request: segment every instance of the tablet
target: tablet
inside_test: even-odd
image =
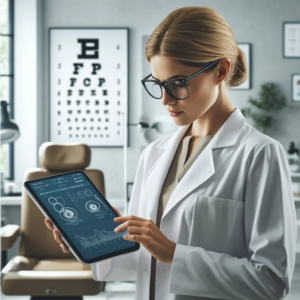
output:
[[[128,234],[127,230],[115,234],[114,229],[120,224],[113,220],[118,215],[109,203],[88,177],[83,171],[73,171],[70,172],[43,178],[24,182],[23,186],[30,196],[46,217],[52,221],[53,227],[60,232],[62,239],[74,255],[81,263],[89,265],[93,263],[138,250],[140,248],[140,244],[136,242],[126,240],[122,237]]]

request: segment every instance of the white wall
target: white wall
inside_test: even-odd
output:
[[[71,0],[16,0],[16,76],[15,93],[16,97],[15,114],[15,120],[20,125],[21,137],[16,143],[16,179],[21,180],[25,169],[37,164],[37,149],[42,142],[48,141],[48,126],[49,122],[48,113],[48,28],[66,26],[73,27],[129,27],[129,123],[136,123],[148,117],[142,115],[143,108],[141,79],[142,75],[142,63],[144,59],[144,49],[142,45],[142,35],[150,35],[154,29],[172,10],[184,6],[202,5],[211,7],[221,14],[227,21],[234,32],[237,42],[248,42],[252,44],[252,78],[253,86],[252,90],[230,91],[230,95],[234,105],[240,108],[248,106],[247,100],[249,96],[257,97],[261,83],[274,82],[278,84],[280,89],[287,100],[288,107],[278,114],[278,118],[270,131],[270,135],[281,142],[286,150],[290,141],[295,141],[299,147],[299,125],[300,113],[299,104],[291,102],[291,73],[299,73],[299,59],[282,59],[282,22],[299,20],[299,0],[282,1],[278,0],[230,0],[226,1],[216,0],[188,0],[184,2],[177,0],[129,0]],[[106,197],[111,198],[121,198],[123,194],[123,148],[106,149],[102,148],[93,148],[91,167],[100,169],[105,173],[106,187]],[[144,146],[144,140],[140,134],[138,128],[130,127],[130,146],[128,150],[128,181],[133,181],[139,157]],[[39,9],[38,20],[36,14]]]
[[[19,185],[19,189],[23,179],[23,175],[28,168],[37,166],[38,135],[40,126],[40,118],[38,118],[41,96],[41,68],[42,66],[40,56],[43,52],[40,48],[40,25],[38,18],[41,14],[41,2],[36,0],[15,0],[15,8],[14,29],[15,33],[14,62],[14,94],[15,118],[20,130],[20,137],[15,143],[15,151],[14,155],[15,165],[15,180]]]

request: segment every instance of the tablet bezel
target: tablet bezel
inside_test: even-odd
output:
[[[104,260],[117,256],[126,254],[132,252],[136,251],[140,248],[140,244],[136,241],[134,246],[129,248],[122,249],[117,251],[93,258],[89,259],[85,259],[80,252],[75,246],[51,213],[39,198],[32,188],[30,187],[29,183],[41,181],[46,179],[64,176],[69,174],[78,173],[78,172],[82,173],[92,186],[97,191],[108,206],[117,218],[118,215],[108,201],[94,184],[88,176],[83,170],[76,170],[74,171],[66,172],[37,179],[25,181],[23,184],[23,186],[29,195],[43,213],[45,217],[50,219],[55,228],[60,232],[62,238],[66,243],[69,248],[74,255],[79,260],[83,263],[88,265]]]

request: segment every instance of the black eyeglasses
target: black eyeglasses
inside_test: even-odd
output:
[[[189,92],[187,87],[186,82],[187,81],[197,75],[211,67],[213,65],[220,61],[222,59],[218,59],[207,66],[186,78],[182,79],[169,79],[162,82],[152,79],[148,79],[152,74],[148,75],[148,76],[141,80],[142,83],[149,95],[156,99],[161,99],[163,95],[162,89],[162,85],[164,87],[166,91],[171,97],[176,99],[178,100],[182,100],[186,99],[189,95]]]

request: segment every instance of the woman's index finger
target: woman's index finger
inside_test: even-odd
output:
[[[51,220],[46,218],[45,221],[46,224],[49,229],[54,230],[54,228],[53,228]]]

